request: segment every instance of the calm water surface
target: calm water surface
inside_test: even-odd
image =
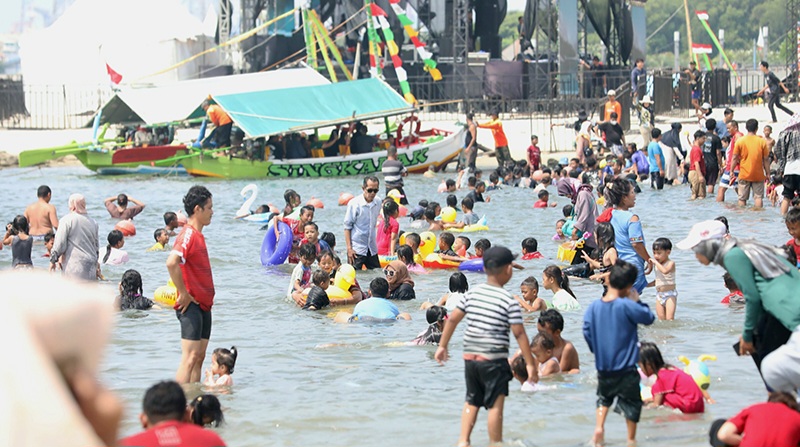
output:
[[[123,192],[147,203],[147,209],[135,219],[139,234],[125,241],[131,260],[127,266],[104,268],[112,293],[125,269],[135,268],[143,275],[146,296],[167,282],[166,253],[145,253],[165,211],[180,209],[182,196],[191,184],[205,183],[214,195],[215,217],[205,232],[217,288],[210,348],[236,346],[240,351],[232,392],[221,397],[227,423],[218,431],[230,446],[350,446],[454,445],[457,440],[464,394],[463,364],[460,358],[463,327],[459,327],[453,341],[450,362],[442,368],[433,359],[434,347],[387,347],[387,343],[410,340],[426,327],[424,312],[417,310],[423,300],[436,301],[446,290],[450,272],[438,271],[416,277],[417,301],[396,303],[415,318],[410,323],[333,325],[330,315],[301,311],[284,299],[290,271],[288,266],[267,270],[260,265],[259,252],[264,233],[258,224],[232,220],[242,201],[239,192],[248,182],[183,178],[99,177],[80,167],[5,170],[0,188],[2,218],[10,220],[34,199],[39,184],[50,184],[60,217],[66,213],[69,193],[85,193],[90,215],[100,223],[101,245],[114,224],[102,205],[103,198]],[[639,427],[639,445],[704,445],[709,422],[716,417],[730,417],[742,407],[766,399],[763,387],[751,359],[736,357],[730,346],[738,339],[744,312],[718,304],[724,294],[721,267],[701,267],[691,252],[672,252],[677,265],[678,299],[677,322],[657,323],[640,331],[641,338],[657,341],[667,361],[675,363],[678,355],[716,354],[719,360],[709,364],[713,380],[710,393],[718,401],[701,416],[682,416],[663,409],[645,411]],[[566,314],[564,337],[574,342],[580,354],[583,373],[550,381],[557,389],[533,394],[521,394],[515,381],[505,405],[504,437],[508,446],[583,446],[593,432],[596,382],[593,359],[581,334],[582,312]],[[179,326],[172,310],[120,315],[103,367],[102,378],[124,400],[127,412],[120,435],[136,433],[143,392],[154,382],[173,378],[180,357]],[[708,200],[688,203],[689,189],[683,185],[655,193],[644,187],[635,209],[643,222],[648,251],[655,237],[668,237],[676,244],[696,221],[724,215],[730,220],[733,234],[779,244],[789,239],[776,208],[754,213]],[[491,193],[492,203],[476,205],[477,214],[487,214],[491,231],[475,235],[519,250],[520,240],[531,235],[540,241],[540,251],[551,260],[528,261],[524,271],[517,271],[506,288],[517,293],[519,284],[529,274],[541,279],[541,270],[555,258],[554,225],[567,199],[558,198],[558,209],[531,210],[535,198],[530,190],[510,189]],[[315,219],[323,231],[333,231],[343,254],[342,207],[335,206],[340,192],[359,193],[360,178],[260,181],[258,203],[282,204],[282,192],[291,186],[306,200],[314,196],[326,203]],[[413,204],[423,197],[445,203],[445,196],[434,191],[441,180],[412,176],[406,189]],[[585,281],[573,281],[573,288],[584,308],[601,295],[601,286]],[[620,415],[610,415],[607,424],[608,445],[624,445],[624,421]],[[487,445],[486,414],[483,410],[474,431],[473,444]],[[38,268],[46,266],[41,246],[35,246],[34,261]],[[0,252],[0,268],[10,268],[10,250]],[[525,315],[529,337],[536,331],[535,315]],[[359,272],[359,282],[365,286],[374,274]],[[484,281],[480,274],[467,274],[471,285]],[[653,307],[655,296],[652,288],[642,298]],[[401,229],[409,230],[407,219],[401,220]]]

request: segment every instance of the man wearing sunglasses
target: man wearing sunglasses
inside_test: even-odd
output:
[[[347,250],[348,261],[357,270],[361,270],[363,265],[368,269],[380,268],[376,236],[376,225],[380,213],[381,201],[376,200],[379,189],[379,180],[374,176],[366,176],[363,181],[362,187],[363,195],[356,197],[349,202],[344,219],[344,232]]]

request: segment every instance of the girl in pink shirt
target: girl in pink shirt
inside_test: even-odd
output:
[[[704,400],[702,391],[691,376],[671,365],[665,363],[657,346],[651,342],[640,342],[639,365],[646,376],[657,375],[656,383],[652,386],[653,406],[657,407],[663,405],[680,410],[683,413],[704,413]]]
[[[378,222],[378,225],[376,238],[378,250],[378,255],[383,256],[390,256],[394,254],[399,231],[399,224],[396,219],[399,214],[399,208],[397,203],[391,197],[384,200],[382,210],[383,216],[383,220]]]

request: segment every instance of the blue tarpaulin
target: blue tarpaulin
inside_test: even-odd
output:
[[[213,96],[214,100],[249,137],[254,138],[304,130],[356,121],[408,113],[414,110],[399,94],[383,81],[376,79],[365,79],[318,86],[293,88]]]

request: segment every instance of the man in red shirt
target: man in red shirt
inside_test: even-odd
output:
[[[119,440],[119,446],[154,447],[224,447],[226,443],[214,432],[190,423],[183,422],[186,412],[186,398],[182,388],[178,383],[171,381],[164,381],[152,386],[145,394],[142,413],[140,419],[144,432]]]
[[[529,175],[533,176],[534,172],[541,169],[541,152],[538,146],[538,136],[532,134],[531,139],[531,145],[527,148],[527,152],[529,167]]]
[[[717,194],[717,202],[724,202],[727,189],[732,188],[737,192],[739,170],[739,166],[732,166],[733,152],[737,140],[744,135],[739,130],[738,122],[734,120],[729,120],[726,125],[729,135],[730,140],[725,155],[726,165],[720,181],[720,187]]]
[[[691,185],[691,189],[692,193],[691,198],[693,200],[706,197],[705,171],[705,163],[702,150],[702,147],[705,142],[706,134],[699,130],[694,135],[694,142],[690,152],[690,165],[688,179]]]
[[[181,325],[181,339],[182,357],[176,376],[176,381],[182,384],[200,381],[203,361],[210,337],[212,321],[211,314],[215,292],[211,268],[205,240],[202,231],[204,227],[210,224],[213,213],[212,195],[205,187],[197,185],[191,188],[183,199],[184,207],[188,217],[187,223],[177,237],[166,263],[170,277],[176,288],[178,294],[174,308]]]

